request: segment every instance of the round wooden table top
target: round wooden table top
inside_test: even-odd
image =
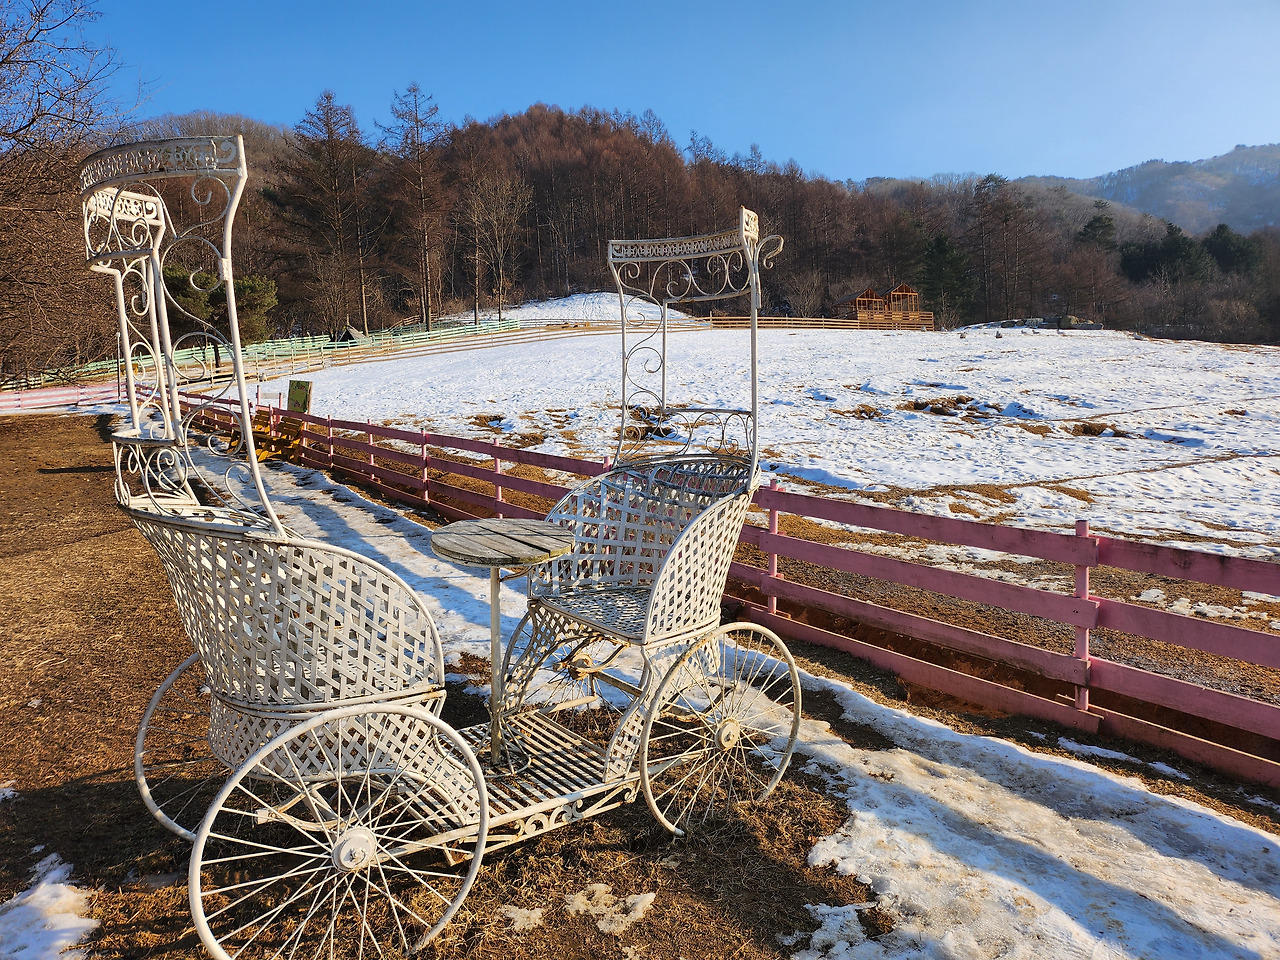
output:
[[[576,542],[573,534],[565,527],[540,520],[495,518],[451,523],[434,531],[431,538],[431,549],[445,559],[466,565],[496,568],[517,568],[539,563],[568,553]]]

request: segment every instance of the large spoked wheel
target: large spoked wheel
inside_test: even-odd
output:
[[[664,827],[677,836],[731,810],[738,803],[762,800],[775,789],[794,752],[801,714],[801,694],[798,674],[791,654],[776,634],[755,625],[740,623],[722,627],[684,653],[667,672],[655,694],[644,723],[640,746],[642,787],[649,808]]]
[[[487,833],[488,799],[480,765],[457,732],[424,709],[394,705],[347,707],[316,716],[273,738],[237,769],[216,797],[197,833],[190,862],[189,891],[193,920],[204,944],[215,957],[361,958],[403,956],[418,951],[443,928],[465,899],[478,871]]]
[[[208,741],[211,693],[204,668],[194,653],[176,669],[157,689],[144,713],[135,742],[135,778],[144,803],[162,825],[191,842],[210,803],[228,774],[228,769],[213,754]]]
[[[593,730],[607,738],[616,726],[618,718],[634,697],[633,693],[610,682],[619,660],[628,654],[627,646],[594,633],[580,632],[574,635],[538,636],[539,624],[529,616],[522,622],[508,647],[504,668],[507,684],[504,694],[503,712],[509,715],[532,711],[553,715],[556,720],[589,735]]]

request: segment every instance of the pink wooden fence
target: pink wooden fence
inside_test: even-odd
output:
[[[12,390],[0,391],[0,414],[13,414],[83,405],[121,402],[122,398],[115,383],[107,384],[74,385],[26,390]]]
[[[734,562],[730,578],[762,595],[765,602],[736,599],[744,616],[788,637],[847,651],[914,683],[998,710],[1054,721],[1070,728],[1116,735],[1155,745],[1246,779],[1280,786],[1280,706],[1228,693],[1094,656],[1089,649],[1090,631],[1104,628],[1272,668],[1280,668],[1280,636],[1090,594],[1089,571],[1104,566],[1267,594],[1280,594],[1280,564],[1093,535],[1084,521],[1067,534],[940,517],[783,491],[772,485],[757,492],[755,503],[767,513],[768,527],[745,525],[741,539],[767,555],[766,568]],[[300,462],[373,487],[391,500],[433,508],[452,519],[491,514],[536,518],[546,512],[506,500],[511,490],[555,501],[567,488],[559,484],[511,475],[503,465],[520,464],[577,476],[596,475],[607,463],[531,452],[476,440],[268,409],[273,434],[283,418],[302,421]],[[1075,570],[1075,592],[1064,594],[779,534],[779,517],[786,514],[1066,564]],[[862,575],[1054,621],[1072,628],[1074,651],[1061,653],[788,580],[778,573],[778,558],[789,558],[830,570]],[[790,608],[822,611],[1066,685],[1070,696],[1041,696],[795,620],[778,609],[779,599]],[[1220,725],[1227,731],[1213,740],[1091,702],[1090,692],[1117,694],[1140,704]],[[478,481],[479,490],[457,485],[457,476]],[[1257,749],[1259,737],[1278,742]]]

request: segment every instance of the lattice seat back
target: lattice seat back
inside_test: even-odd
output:
[[[729,570],[754,490],[750,489],[737,495],[720,499],[699,515],[681,534],[669,552],[653,585],[646,624],[644,642],[649,643],[687,635],[712,627],[720,622],[721,606]]]
[[[419,596],[390,570],[349,551],[306,540],[271,539],[136,514],[133,519],[160,556],[188,635],[207,667],[216,698],[251,712],[329,707],[353,701],[400,699],[438,687],[443,681],[442,653],[434,622]]]
[[[735,457],[689,456],[678,458],[633,462],[586,482],[567,494],[549,513],[546,519],[570,528],[578,540],[572,553],[543,565],[530,580],[530,596],[549,596],[582,588],[652,587],[678,538],[692,523],[717,503],[748,493],[753,482],[749,464]]]

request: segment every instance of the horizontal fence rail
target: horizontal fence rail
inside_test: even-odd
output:
[[[842,317],[838,318],[788,317],[757,317],[757,326],[762,329],[775,328],[841,330],[883,330],[932,331],[936,328],[932,313],[910,313],[884,314],[871,318]],[[734,329],[749,327],[750,317],[717,317],[711,318],[712,327]]]
[[[102,384],[76,385],[25,390],[0,391],[0,414],[12,414],[79,406],[122,402],[122,395],[116,384]]]
[[[1280,668],[1280,635],[1093,595],[1089,589],[1089,572],[1100,566],[1280,596],[1280,564],[1094,535],[1083,521],[1069,534],[921,514],[777,489],[776,483],[757,492],[755,500],[768,526],[744,525],[740,542],[765,556],[763,567],[736,560],[732,565],[729,601],[740,614],[787,637],[846,651],[914,683],[990,708],[1057,722],[1070,728],[1125,737],[1164,748],[1245,779],[1280,786],[1280,706],[1091,655],[1090,632],[1105,629],[1271,668]],[[452,520],[480,516],[541,517],[575,480],[608,470],[609,462],[538,453],[486,441],[302,414],[265,406],[254,418],[272,439],[297,431],[297,462],[367,486],[393,501],[434,509]],[[1074,593],[1057,592],[860,551],[854,547],[805,539],[778,532],[785,515],[1058,563],[1076,575]],[[1072,653],[1060,652],[787,579],[779,570],[779,559],[922,590],[1062,624],[1074,638]],[[813,620],[815,611],[1013,669],[1062,688],[1058,693],[1022,689],[850,636]],[[1219,726],[1221,730],[1176,729],[1168,714]],[[209,410],[204,421],[211,429],[229,430],[231,417]]]

